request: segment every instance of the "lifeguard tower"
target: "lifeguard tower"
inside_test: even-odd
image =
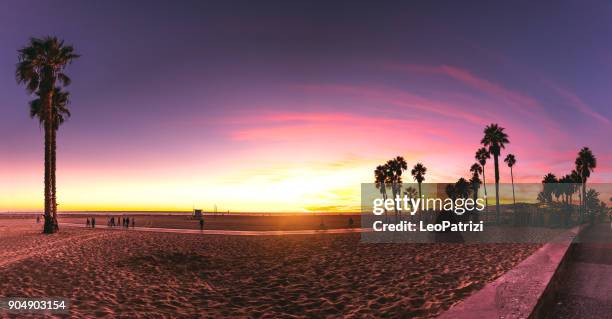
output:
[[[193,218],[198,219],[202,218],[202,210],[200,209],[194,209],[193,212]]]

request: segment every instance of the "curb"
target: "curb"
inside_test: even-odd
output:
[[[540,318],[544,316],[547,309],[553,301],[561,279],[570,258],[574,246],[574,238],[587,226],[583,225],[570,229],[558,239],[547,243],[530,256],[508,272],[464,300],[454,305],[438,317],[442,319],[481,318]]]

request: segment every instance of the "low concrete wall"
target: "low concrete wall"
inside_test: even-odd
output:
[[[544,316],[544,311],[554,299],[554,294],[558,286],[559,281],[570,257],[574,239],[585,226],[580,226],[569,230],[563,236],[546,244],[514,268],[463,301],[455,305],[438,317],[444,319],[477,318],[540,318]]]

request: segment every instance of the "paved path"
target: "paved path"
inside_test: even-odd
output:
[[[326,229],[327,230],[293,230],[271,231],[253,231],[231,230],[217,230],[207,229],[203,230],[191,229],[161,228],[151,227],[130,227],[128,231],[138,231],[155,232],[170,233],[193,234],[218,235],[249,236],[267,236],[290,235],[306,235],[329,234],[356,233],[367,232],[372,231],[372,229],[360,228]],[[109,227],[105,225],[96,225],[97,228],[120,230],[126,231],[126,229],[121,227]],[[82,224],[66,223],[60,223],[60,226],[79,227],[86,227]]]
[[[562,285],[557,294],[553,309],[547,318],[612,318],[612,230],[610,224],[598,224],[583,231],[572,257],[567,273],[562,280]]]

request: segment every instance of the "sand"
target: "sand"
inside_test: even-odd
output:
[[[271,236],[218,236],[138,232],[121,230],[94,230],[64,227],[58,235],[40,235],[39,227],[30,220],[0,219],[0,296],[61,296],[72,300],[71,315],[75,317],[138,318],[179,317],[183,318],[212,317],[296,318],[353,317],[433,317],[501,275],[535,251],[540,244],[360,244],[358,234]]]

